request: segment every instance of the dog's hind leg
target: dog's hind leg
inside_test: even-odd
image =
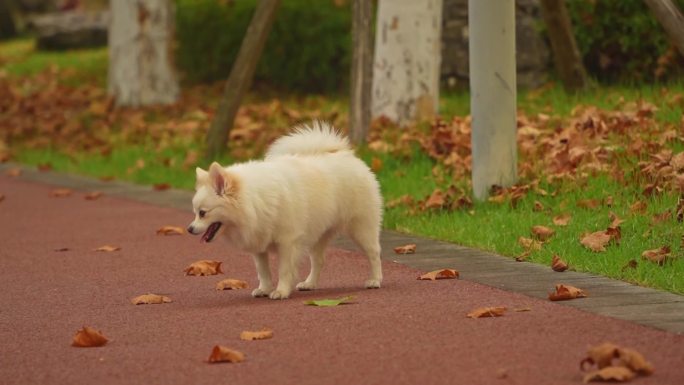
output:
[[[270,269],[269,264],[269,257],[268,252],[264,252],[254,255],[253,258],[256,266],[257,274],[259,282],[259,287],[252,291],[252,296],[257,297],[267,297],[272,290],[273,286],[272,282]]]
[[[349,236],[366,255],[369,261],[370,267],[370,277],[365,283],[365,288],[380,288],[383,276],[380,255],[381,249],[379,241],[379,225],[369,225],[367,221],[362,221],[354,223],[348,231]]]
[[[310,261],[311,269],[309,274],[305,281],[299,282],[296,286],[297,289],[301,291],[306,291],[316,289],[320,272],[323,266],[325,259],[325,251],[329,241],[334,237],[334,232],[331,231],[324,234],[311,249],[310,254]]]

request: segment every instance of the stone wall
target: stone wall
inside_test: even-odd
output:
[[[538,87],[547,81],[552,58],[549,45],[539,30],[539,26],[542,21],[538,0],[516,0],[516,19],[517,83],[519,88],[533,88]],[[441,69],[442,82],[449,88],[467,88],[469,60],[468,53],[468,0],[443,0],[442,60]]]

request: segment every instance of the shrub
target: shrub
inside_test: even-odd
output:
[[[274,24],[255,74],[255,82],[267,83],[271,87],[305,92],[324,92],[340,90],[348,83],[351,48],[351,12],[348,6],[338,6],[334,1],[308,0],[284,0],[277,11]],[[178,44],[176,52],[177,65],[187,82],[208,82],[226,79],[240,47],[257,2],[253,0],[225,1],[208,0],[176,0],[177,10],[176,34]]]
[[[593,0],[571,0],[566,2],[573,22],[574,32],[588,71],[600,81],[616,82],[640,82],[682,75],[683,62],[681,57],[671,45],[665,32],[652,13],[642,0],[599,1]],[[684,9],[684,0],[674,0],[680,9]]]

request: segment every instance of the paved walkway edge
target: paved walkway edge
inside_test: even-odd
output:
[[[588,292],[589,297],[570,301],[556,302],[559,304],[679,334],[684,334],[684,296],[634,285],[621,281],[591,274],[568,271],[561,273],[554,272],[550,267],[531,263],[517,262],[510,258],[445,242],[389,231],[383,231],[381,242],[383,259],[427,271],[443,268],[453,268],[458,270],[462,279],[513,292],[544,299],[558,282],[579,287]],[[30,167],[10,163],[0,164],[0,170],[4,174],[8,169],[18,168],[22,169],[21,179],[29,181],[86,191],[100,191],[106,194],[135,200],[155,205],[190,211],[192,192],[181,190],[154,191],[151,187],[116,181],[106,182],[82,176],[52,172],[40,172]],[[393,247],[416,242],[416,254],[398,255],[393,252]],[[354,245],[346,239],[339,239],[334,246],[346,249],[355,249]]]

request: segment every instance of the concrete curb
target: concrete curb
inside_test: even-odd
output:
[[[625,282],[591,274],[567,271],[562,273],[553,272],[550,267],[531,263],[520,263],[506,257],[449,243],[384,230],[382,235],[383,259],[427,271],[443,268],[453,268],[458,270],[462,279],[517,293],[544,299],[558,282],[579,287],[590,293],[587,298],[571,301],[557,302],[563,305],[577,308],[585,311],[628,321],[678,334],[684,334],[684,296],[634,285]],[[22,172],[21,179],[34,182],[87,191],[97,190],[109,195],[135,200],[154,205],[190,211],[192,192],[174,189],[155,191],[149,186],[143,186],[117,181],[106,182],[86,177],[52,172],[41,172],[29,167],[10,163],[0,164],[0,171],[4,173],[10,168],[20,168]],[[417,243],[416,254],[398,255],[393,252],[393,248],[408,243]],[[356,249],[352,242],[341,238],[334,245],[346,249]]]

